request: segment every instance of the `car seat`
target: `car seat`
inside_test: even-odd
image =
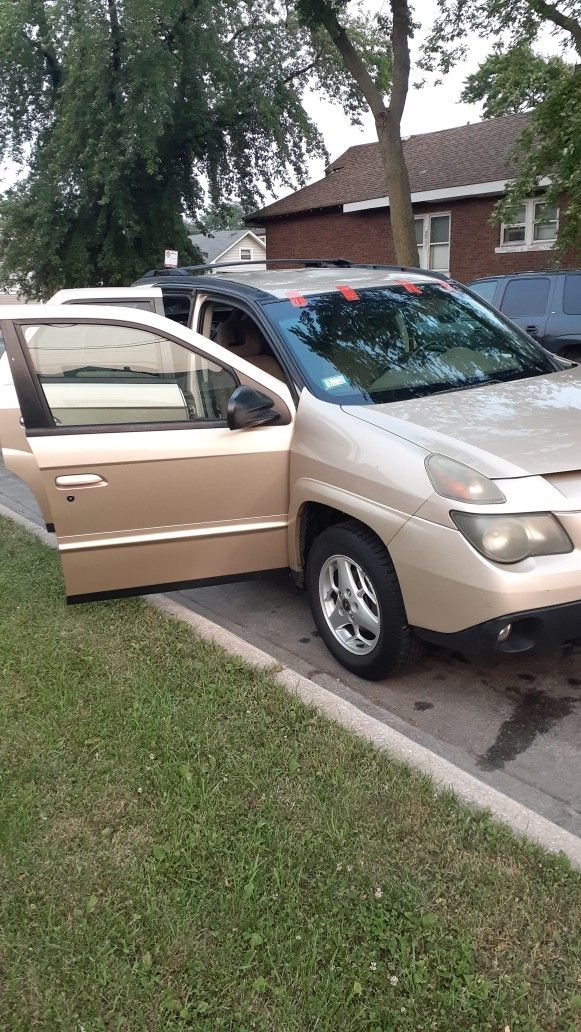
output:
[[[285,377],[281,367],[277,360],[271,355],[264,353],[265,342],[264,337],[251,318],[245,314],[233,311],[228,318],[221,323],[217,332],[216,343],[248,361],[255,366],[284,382]]]

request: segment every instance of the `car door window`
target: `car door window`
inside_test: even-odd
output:
[[[488,280],[483,280],[470,284],[470,289],[486,301],[491,303],[496,290],[497,284],[497,279],[490,279]]]
[[[563,304],[563,310],[566,315],[581,315],[581,273],[574,274],[568,274],[565,278]]]
[[[24,335],[32,363],[56,425],[69,426],[194,423],[226,421],[228,401],[238,382],[232,372],[172,340],[141,327],[92,323],[60,324],[27,325]]]
[[[207,335],[218,344],[262,370],[282,381],[286,379],[282,368],[263,332],[252,317],[237,307],[218,302],[208,301],[201,313],[199,324]]]
[[[191,294],[183,293],[163,292],[164,313],[166,317],[185,326],[189,325],[189,319],[191,303]]]
[[[536,277],[534,278],[516,278],[509,280],[504,295],[501,305],[502,312],[510,317],[528,317],[545,315],[551,280],[547,277]]]

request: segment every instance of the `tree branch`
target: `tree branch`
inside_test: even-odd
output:
[[[392,54],[392,85],[389,109],[396,124],[400,125],[406,101],[409,86],[410,64],[409,39],[411,23],[411,18],[407,0],[391,0],[392,18],[391,44]]]
[[[248,24],[242,26],[233,33],[233,34],[226,42],[227,45],[230,45],[240,38],[248,32],[253,30],[257,28],[258,23],[257,19],[253,18]]]
[[[545,0],[529,0],[529,4],[533,11],[539,14],[546,19],[571,34],[577,50],[581,56],[581,23],[571,16],[568,15],[559,10],[556,5]]]
[[[109,98],[112,106],[115,107],[117,100],[117,86],[118,88],[121,69],[121,33],[116,0],[107,0],[107,4],[111,33],[111,78],[109,90]]]
[[[169,47],[175,42],[179,29],[186,23],[200,5],[201,0],[187,0],[182,10],[173,24],[166,34],[165,41]]]
[[[321,53],[317,53],[314,59],[308,64],[294,71],[280,81],[280,85],[285,85],[289,83],[310,71],[317,65],[321,57]]]
[[[62,69],[55,52],[48,42],[49,35],[45,9],[42,5],[38,12],[38,15],[36,20],[39,34],[36,40],[31,38],[25,33],[26,38],[32,47],[38,50],[43,59],[46,73],[55,92],[59,87],[62,81],[63,75]]]
[[[56,57],[53,52],[42,46],[39,47],[39,48],[45,63],[45,68],[48,76],[55,91],[59,88],[62,80],[62,69]]]
[[[375,118],[386,111],[383,97],[372,77],[367,69],[361,56],[351,42],[346,31],[339,21],[335,9],[329,5],[328,0],[322,0],[317,6],[316,19],[326,30],[340,54],[346,67],[364,96]],[[308,4],[302,5],[308,8]]]

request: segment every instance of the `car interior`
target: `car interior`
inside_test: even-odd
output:
[[[243,311],[232,306],[209,302],[204,310],[202,319],[203,333],[218,344],[283,382],[287,378],[263,334],[252,318]]]

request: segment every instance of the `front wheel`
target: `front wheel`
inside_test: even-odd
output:
[[[321,533],[312,546],[307,560],[306,581],[310,605],[318,629],[327,647],[344,667],[363,678],[377,680],[401,672],[411,661],[415,640],[407,620],[397,577],[387,550],[373,533],[355,522],[347,522],[330,527]]]

